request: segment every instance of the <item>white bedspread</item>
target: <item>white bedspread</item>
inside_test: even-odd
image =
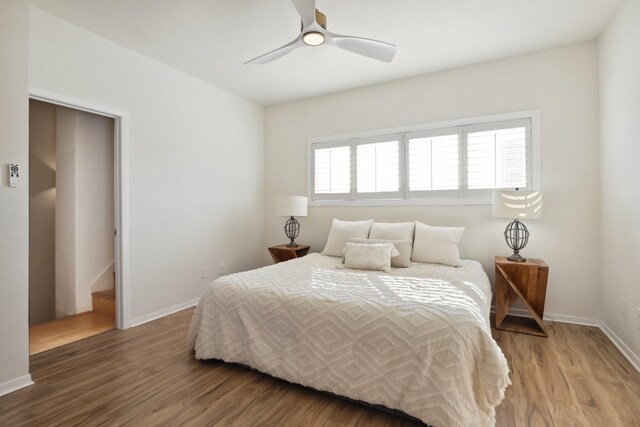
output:
[[[495,424],[495,408],[503,398],[505,389],[510,383],[506,360],[490,333],[489,318],[491,291],[487,276],[478,262],[465,260],[462,267],[456,268],[438,265],[414,263],[408,269],[394,269],[389,273],[335,269],[341,259],[311,254],[305,257],[263,268],[222,277],[211,284],[200,301],[190,326],[189,337],[198,359],[218,359],[245,364],[279,378],[351,398],[400,410],[433,426],[491,426]]]

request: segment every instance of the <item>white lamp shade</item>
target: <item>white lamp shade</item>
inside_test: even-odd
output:
[[[283,197],[277,197],[277,204],[276,208],[277,216],[284,216],[288,217],[292,216],[299,217],[307,217],[307,197],[301,196],[287,196]]]
[[[542,192],[538,191],[495,191],[493,194],[493,217],[515,219],[539,219],[542,215]]]

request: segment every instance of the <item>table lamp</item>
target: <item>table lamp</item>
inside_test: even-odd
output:
[[[295,218],[295,216],[302,217],[307,217],[307,197],[301,196],[286,196],[277,198],[277,207],[276,205],[277,216],[285,216],[290,217],[287,221],[284,227],[285,233],[290,242],[287,246],[290,247],[296,247],[299,245],[294,241],[298,236],[300,228],[300,224]]]
[[[513,250],[513,254],[506,259],[517,262],[523,262],[527,260],[518,253],[528,244],[529,232],[527,228],[520,220],[523,219],[537,219],[541,218],[542,212],[542,192],[538,191],[520,191],[516,189],[516,191],[495,191],[493,194],[493,217],[498,218],[508,218],[514,220],[506,226],[504,235],[507,245]]]

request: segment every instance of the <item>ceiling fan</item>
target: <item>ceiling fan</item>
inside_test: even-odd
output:
[[[244,63],[265,64],[281,57],[300,47],[331,45],[374,59],[390,63],[395,55],[396,49],[395,45],[371,39],[336,34],[328,31],[326,23],[326,16],[315,8],[316,0],[291,0],[301,18],[302,23],[300,35],[293,41],[277,49],[262,55]]]

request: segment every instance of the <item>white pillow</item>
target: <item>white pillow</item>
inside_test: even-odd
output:
[[[382,223],[374,222],[372,226],[369,238],[373,239],[394,240],[405,240],[413,243],[414,237],[415,222],[401,223]]]
[[[433,227],[416,221],[415,236],[411,260],[416,262],[433,263],[443,264],[453,266],[461,266],[461,261],[459,251],[459,244],[462,238],[464,231],[464,227]]]
[[[398,252],[392,243],[362,244],[349,242],[345,244],[344,255],[344,264],[337,267],[344,268],[364,270],[383,271],[391,271],[391,258],[398,255]]]
[[[326,245],[322,253],[323,255],[339,257],[343,257],[343,251],[347,242],[351,238],[368,238],[373,220],[359,221],[342,221],[334,218],[329,234]]]
[[[410,266],[410,262],[412,251],[412,242],[405,240],[394,240],[372,239],[364,239],[354,238],[349,240],[349,242],[363,244],[392,243],[398,252],[399,254],[391,258],[391,266],[397,268],[405,268]]]

